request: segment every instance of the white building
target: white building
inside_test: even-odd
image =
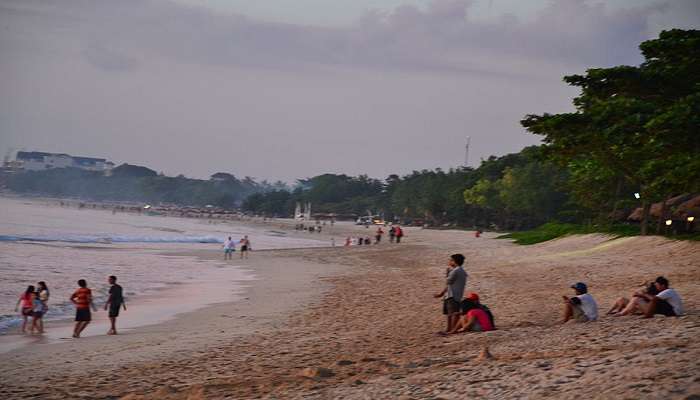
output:
[[[66,168],[70,167],[93,171],[108,171],[115,167],[113,163],[101,158],[79,157],[74,157],[67,154],[63,154],[39,152],[31,152],[19,151],[16,156],[16,163],[22,170],[31,171],[40,171],[58,168]]]

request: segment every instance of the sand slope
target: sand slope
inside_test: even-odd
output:
[[[181,319],[115,338],[91,338],[81,343],[22,350],[3,357],[1,398],[174,398],[464,398],[471,396],[490,398],[683,398],[700,394],[700,295],[700,244],[649,237],[613,239],[600,235],[573,236],[533,246],[519,246],[488,236],[477,239],[465,232],[409,229],[406,244],[257,253],[249,266],[259,271],[267,288],[276,287],[272,301],[258,282],[251,290],[250,305],[217,305],[186,319]],[[581,280],[587,282],[603,313],[617,296],[635,291],[640,284],[663,273],[683,296],[687,315],[679,318],[603,317],[598,323],[557,325],[561,309],[561,294],[571,295],[570,283]],[[434,334],[444,326],[440,303],[431,296],[441,288],[447,256],[456,251],[467,255],[468,291],[477,291],[496,316],[498,332],[472,333],[443,338]],[[267,308],[256,306],[256,299],[267,298]],[[289,284],[297,269],[303,278]],[[479,356],[486,346],[493,358]],[[74,367],[65,368],[69,359]],[[277,273],[265,273],[272,267]]]

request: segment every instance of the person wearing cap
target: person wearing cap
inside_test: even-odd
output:
[[[490,331],[495,329],[495,326],[492,313],[485,305],[481,304],[477,293],[470,292],[461,302],[461,308],[463,315],[456,325],[450,333],[457,333],[469,331],[480,332]]]
[[[566,296],[563,296],[565,306],[564,311],[563,324],[572,319],[572,318],[578,322],[596,321],[598,317],[598,306],[594,299],[588,292],[587,285],[581,281],[572,285],[571,288],[575,290],[576,296],[570,298]]]

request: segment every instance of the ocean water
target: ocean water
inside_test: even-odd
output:
[[[206,250],[221,253],[221,244],[228,235],[237,240],[248,234],[254,250],[326,246],[325,242],[309,239],[292,238],[271,229],[246,227],[230,222],[210,222],[206,220],[120,213],[113,214],[109,211],[60,207],[58,201],[0,198],[0,334],[14,329],[22,321],[14,310],[18,298],[28,285],[33,285],[42,280],[47,283],[51,294],[46,320],[68,319],[75,310],[68,299],[76,288],[78,279],[85,279],[93,291],[96,306],[101,306],[107,297],[108,275],[117,275],[119,284],[124,287],[127,304],[131,306],[138,305],[139,299],[178,285],[223,281],[223,289],[215,296],[208,296],[214,301],[234,300],[246,280],[255,279],[254,272],[237,266],[237,254],[232,262],[200,260],[196,258],[169,254],[191,250]]]

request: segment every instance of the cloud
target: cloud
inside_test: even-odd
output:
[[[182,5],[163,0],[64,0],[56,3],[37,0],[0,0],[0,75],[0,91],[11,95],[0,96],[0,154],[10,147],[84,154],[147,165],[167,173],[201,177],[220,170],[259,177],[292,179],[326,172],[365,173],[379,177],[424,168],[456,166],[461,162],[465,135],[472,136],[472,160],[517,150],[540,139],[524,132],[517,122],[524,114],[570,110],[574,90],[561,83],[561,75],[581,72],[588,67],[639,63],[638,44],[671,24],[673,15],[684,15],[685,25],[693,25],[693,1],[611,10],[598,3],[568,0],[551,2],[533,19],[521,20],[511,14],[488,21],[471,18],[472,1],[438,0],[423,8],[407,5],[388,10],[369,10],[352,26],[335,28],[263,22],[240,15],[221,15],[200,7]]]
[[[237,15],[219,15],[204,9],[156,0],[87,1],[67,0],[59,10],[53,6],[41,7],[39,2],[10,2],[11,9],[38,14],[55,13],[52,19],[71,19],[75,25],[72,33],[85,41],[83,55],[98,68],[117,70],[133,67],[137,55],[154,54],[184,62],[259,68],[302,68],[333,65],[444,72],[521,74],[523,61],[534,62],[533,72],[540,70],[536,65],[550,62],[568,65],[611,65],[638,61],[637,45],[648,36],[650,18],[664,10],[659,5],[611,11],[601,4],[577,0],[562,0],[550,3],[534,21],[522,22],[510,15],[494,21],[474,21],[469,18],[470,0],[435,0],[424,10],[406,4],[388,12],[369,11],[351,28],[331,28],[260,22]],[[115,46],[131,50],[134,54],[114,50]]]

